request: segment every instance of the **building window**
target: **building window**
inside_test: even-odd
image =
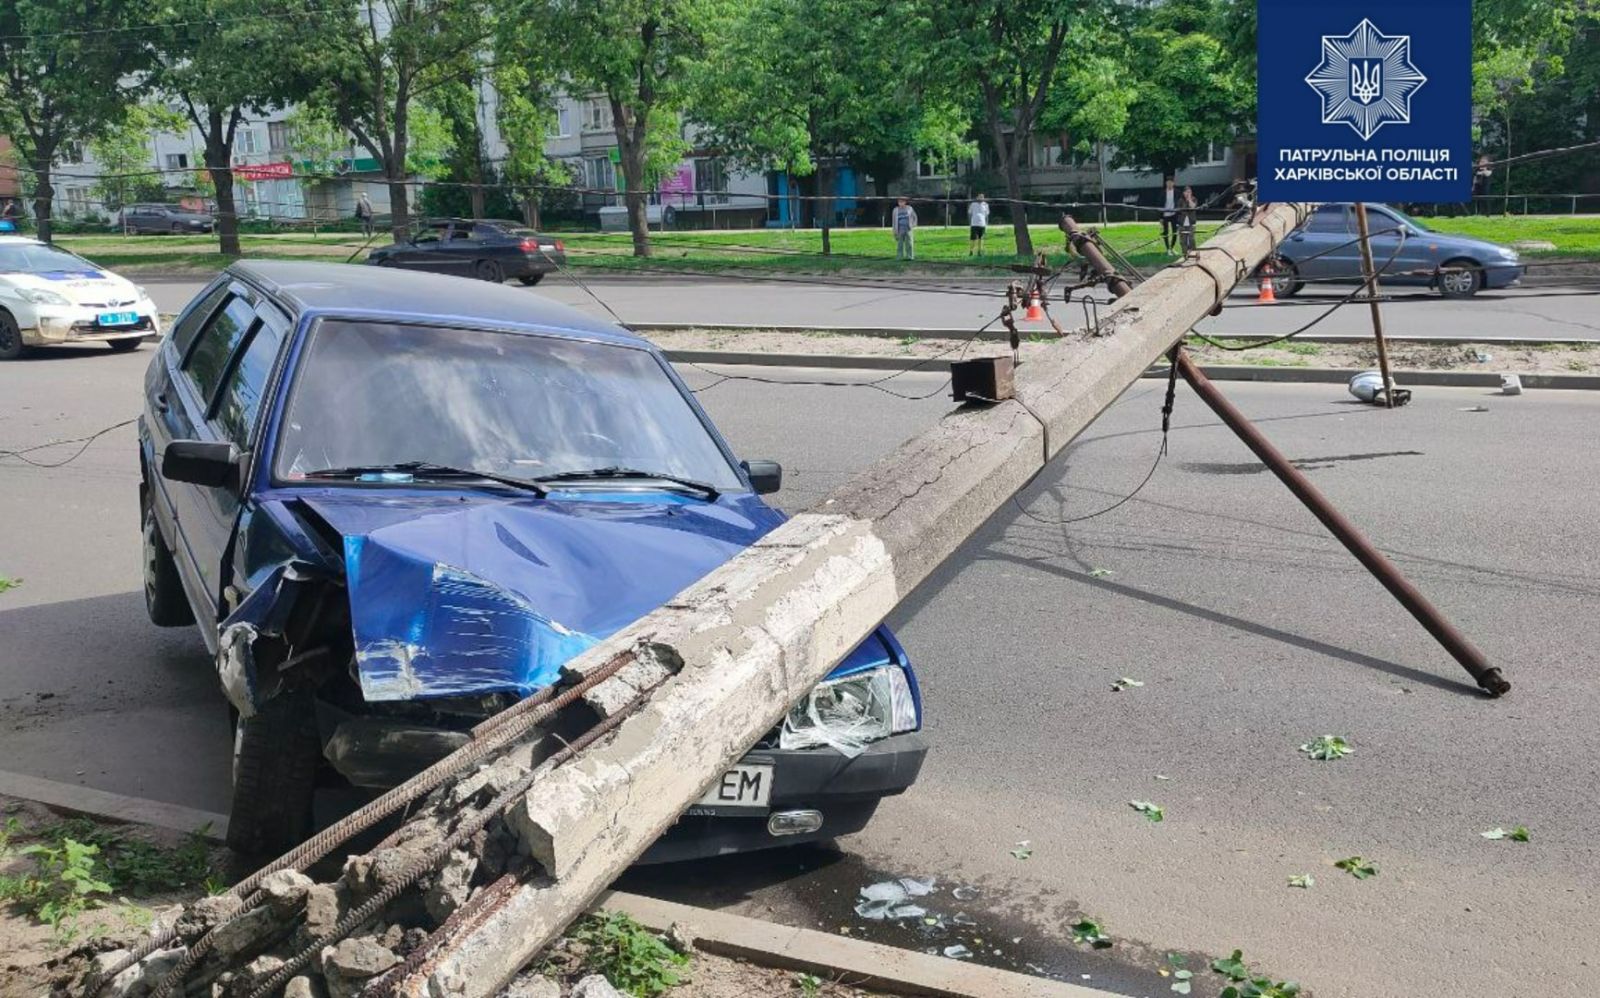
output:
[[[919,179],[939,179],[948,176],[948,165],[944,160],[932,153],[919,153],[917,160],[917,175]]]
[[[571,135],[571,108],[563,102],[557,107],[555,117],[551,123],[548,138],[563,138]]]
[[[582,124],[583,132],[600,132],[610,130],[613,124],[611,110],[608,99],[602,98],[587,98],[584,103]]]
[[[290,144],[288,123],[283,121],[268,123],[268,141],[270,151],[276,153],[288,150]]]
[[[1191,165],[1197,167],[1220,166],[1226,164],[1227,144],[1218,142],[1210,142],[1197,154],[1197,158]]]
[[[615,190],[615,168],[609,156],[596,156],[585,159],[585,176],[586,186],[592,190],[603,191],[610,191]]]
[[[186,170],[189,166],[187,153],[169,153],[164,156],[165,168],[168,170]]]
[[[700,203],[724,204],[729,202],[726,165],[723,160],[716,158],[704,158],[694,160],[695,182]]]
[[[81,186],[71,186],[65,188],[65,198],[67,205],[67,214],[76,217],[81,217],[89,212],[89,189]]]
[[[257,132],[251,128],[240,128],[235,135],[235,152],[241,154],[253,154],[259,152],[257,141]]]
[[[1031,165],[1036,168],[1051,168],[1061,166],[1066,162],[1060,140],[1046,141],[1035,137],[1032,147]]]
[[[63,162],[80,163],[84,161],[84,148],[81,143],[73,141],[65,141],[60,144],[59,158]]]

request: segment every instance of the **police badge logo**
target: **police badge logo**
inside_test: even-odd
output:
[[[1410,35],[1386,36],[1365,18],[1348,35],[1322,35],[1322,61],[1304,80],[1322,97],[1322,124],[1347,124],[1368,142],[1385,123],[1409,124],[1411,97],[1428,79],[1411,62]]]

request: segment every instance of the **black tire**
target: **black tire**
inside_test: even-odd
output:
[[[170,227],[170,232],[173,234],[182,234],[184,227],[179,223],[172,223]]]
[[[518,276],[517,280],[524,286],[533,286],[539,284],[545,276],[542,272],[534,274]]]
[[[283,691],[263,703],[255,715],[237,721],[235,730],[233,795],[226,842],[231,849],[250,855],[280,855],[306,839],[312,831],[312,804],[321,753],[314,706],[309,693]]]
[[[480,279],[492,283],[502,284],[505,279],[503,270],[498,262],[491,260],[480,260],[475,266],[475,274]]]
[[[1436,281],[1436,286],[1442,297],[1453,299],[1466,299],[1475,295],[1482,289],[1484,282],[1484,272],[1476,262],[1468,259],[1458,259],[1449,261],[1442,265],[1441,272]]]
[[[1274,279],[1275,292],[1278,296],[1286,298],[1296,296],[1303,288],[1305,283],[1298,278],[1298,269],[1292,261],[1280,260],[1277,265],[1277,273]]]
[[[126,338],[106,341],[108,346],[113,352],[120,353],[130,352],[139,348],[142,343],[142,338]]]
[[[147,494],[141,494],[141,525],[143,541],[144,590],[148,616],[155,625],[163,627],[191,626],[195,620],[185,594],[171,553],[162,537]]]
[[[7,312],[0,310],[0,361],[19,359],[27,350],[22,341],[21,334],[14,318]]]

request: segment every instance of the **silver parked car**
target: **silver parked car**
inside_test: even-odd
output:
[[[1435,287],[1444,297],[1467,298],[1485,288],[1496,289],[1517,286],[1525,271],[1516,250],[1487,241],[1437,232],[1388,204],[1368,204],[1367,209],[1374,263],[1380,270],[1380,285],[1418,285]],[[1354,210],[1350,204],[1332,203],[1320,205],[1305,223],[1281,244],[1275,285],[1278,295],[1294,295],[1308,282],[1359,283],[1362,279],[1362,263]]]

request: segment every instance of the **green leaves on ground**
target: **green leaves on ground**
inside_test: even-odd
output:
[[[4,576],[0,576],[0,594],[21,585],[23,580],[19,578],[11,578]]]
[[[1309,874],[1294,875],[1289,877],[1287,882],[1289,887],[1296,888],[1309,889],[1313,887],[1315,883],[1314,878]]]
[[[1300,751],[1313,760],[1325,761],[1338,759],[1350,754],[1354,751],[1344,738],[1336,735],[1323,735],[1300,746]]]
[[[1173,972],[1174,982],[1169,986],[1172,991],[1182,995],[1187,995],[1191,993],[1193,972],[1186,969],[1180,969]]]
[[[95,857],[101,852],[98,846],[66,838],[55,844],[35,843],[17,851],[18,856],[31,858],[36,866],[32,872],[0,877],[0,902],[18,905],[42,923],[50,925],[63,945],[71,942],[78,934],[78,917],[96,903],[95,895],[110,895],[112,888],[96,867]]]
[[[1498,840],[1507,839],[1518,842],[1528,842],[1530,838],[1529,830],[1523,826],[1517,826],[1509,831],[1501,827],[1497,827],[1480,833],[1483,838],[1491,840]]]
[[[1129,801],[1129,806],[1144,815],[1149,822],[1158,823],[1164,821],[1164,809],[1159,805],[1149,801],[1139,801]]]
[[[1338,869],[1347,871],[1358,880],[1363,880],[1377,875],[1379,871],[1372,863],[1359,856],[1354,856],[1338,861],[1334,864]]]
[[[1094,578],[1101,578],[1108,577],[1115,574],[1112,570],[1101,567],[1095,567],[1090,570],[1089,575]]]
[[[1127,677],[1122,677],[1113,682],[1111,688],[1113,692],[1120,692],[1126,689],[1143,687],[1146,683]]]
[[[1299,984],[1292,982],[1274,982],[1269,978],[1254,978],[1235,986],[1231,985],[1219,991],[1219,998],[1294,998],[1302,992]]]
[[[1018,860],[1026,860],[1031,857],[1032,853],[1031,841],[1027,840],[1017,842],[1015,847],[1011,851],[1011,855]]]
[[[1088,944],[1096,948],[1109,948],[1114,944],[1109,937],[1105,935],[1099,923],[1085,918],[1071,926],[1072,938],[1075,943]]]
[[[1232,981],[1237,982],[1244,981],[1249,975],[1248,970],[1242,959],[1242,950],[1236,949],[1227,957],[1213,959],[1210,966],[1213,971],[1227,977]]]
[[[620,990],[640,998],[653,998],[684,982],[685,977],[681,968],[689,962],[687,955],[676,952],[662,939],[626,914],[609,911],[590,916],[571,935],[586,947],[583,956],[585,966],[602,975]]]

